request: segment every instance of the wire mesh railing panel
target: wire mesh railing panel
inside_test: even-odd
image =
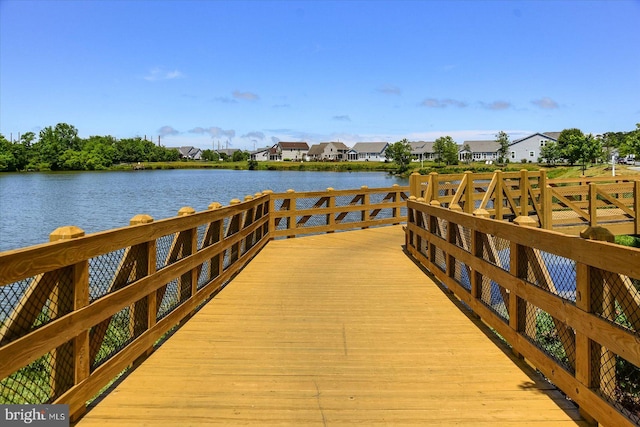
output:
[[[471,279],[470,277],[471,271],[467,265],[456,259],[454,265],[454,277],[455,281],[468,291],[471,291]]]
[[[482,258],[506,271],[510,271],[510,255],[511,257],[510,241],[501,237],[496,236],[489,234],[482,235],[478,242],[481,247]]]
[[[161,237],[157,239],[156,244],[156,269],[159,270],[168,265],[171,251],[176,234],[170,234]]]
[[[636,335],[640,335],[640,280],[616,273],[597,269],[592,269],[591,276],[591,294],[592,310],[594,314],[608,321],[635,333]]]
[[[131,273],[135,268],[137,260],[136,255],[129,252],[140,252],[132,247],[128,249],[122,249],[104,254],[94,258],[89,259],[89,289],[90,301],[92,302],[112,291],[114,286],[121,287],[129,282]],[[116,283],[118,274],[121,283]]]
[[[206,236],[206,232],[208,225],[209,224],[203,224],[197,227],[197,246],[198,248],[202,248],[204,239]]]
[[[179,279],[174,279],[165,286],[161,288],[162,298],[158,305],[157,320],[160,320],[176,308],[180,304]]]
[[[526,271],[527,281],[564,299],[575,302],[576,294],[576,261],[547,252],[529,248],[526,251],[526,257],[522,257],[521,262],[527,265],[521,265],[521,271]]]
[[[40,280],[43,275],[39,275],[33,278],[26,279],[0,287],[0,327],[4,325],[7,320],[11,318],[12,315],[16,310],[25,293],[32,283]],[[4,340],[0,337],[0,341]]]
[[[575,371],[575,331],[564,323],[556,319],[548,313],[528,302],[522,301],[525,306],[524,313],[525,318],[524,333],[529,340],[541,350],[567,371],[573,374]]]
[[[42,404],[50,402],[52,398],[51,376],[52,370],[52,357],[51,353],[47,353],[28,365],[18,370],[0,381],[0,404]]]
[[[640,367],[636,366],[620,356],[613,353],[605,348],[600,348],[600,391],[601,395],[635,423],[640,425]]]
[[[435,247],[434,250],[434,258],[432,261],[435,265],[443,271],[446,271],[446,259],[445,254],[441,248]]]
[[[200,270],[198,277],[197,289],[199,289],[203,287],[208,283],[210,282],[211,272],[211,261],[206,261],[201,265]]]
[[[126,307],[111,317],[106,329],[103,325],[98,325],[91,330],[90,335],[100,335],[101,340],[99,348],[95,355],[92,365],[92,369],[96,368],[112,357],[125,347],[134,338],[132,327],[134,320],[132,317],[132,311],[130,307]]]
[[[502,287],[488,277],[482,276],[480,283],[481,288],[480,293],[480,298],[482,302],[507,323],[509,321],[508,302],[508,291]]]
[[[472,235],[470,227],[458,226],[458,237],[456,240],[456,245],[461,248],[468,252],[472,251],[471,250],[471,243]]]

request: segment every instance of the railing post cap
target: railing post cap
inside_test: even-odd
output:
[[[450,210],[458,212],[462,212],[462,208],[459,204],[455,203],[454,203],[449,206],[449,208]]]
[[[154,221],[154,218],[147,214],[140,214],[136,215],[130,219],[130,225],[134,225],[145,224],[150,223]]]
[[[330,191],[328,192],[333,191],[334,191],[334,188],[332,187],[328,187],[327,186],[326,191]]]
[[[432,172],[430,172],[429,175],[438,175],[438,173],[434,171]]]
[[[362,184],[361,189],[367,189],[370,188],[366,185],[363,185]]]
[[[253,196],[251,195],[246,195],[244,198],[245,201],[248,201],[253,200]]]
[[[427,200],[423,197],[420,197],[415,200],[418,202],[425,203],[426,201]]]
[[[397,184],[393,184],[392,187],[399,187],[399,184],[395,183]]]
[[[85,234],[84,230],[76,226],[63,226],[54,230],[50,235],[50,242],[54,242],[60,240],[68,240],[84,236]]]
[[[273,191],[268,189],[267,190],[263,190],[262,193],[263,194],[273,194]]]
[[[289,189],[285,192],[290,193],[295,193],[295,190],[293,189]]]
[[[178,212],[178,216],[185,216],[190,215],[195,213],[195,209],[189,206],[185,206],[181,208],[180,208]]]
[[[230,201],[230,205],[234,205],[239,204],[242,202],[238,199],[233,199]]]
[[[218,202],[213,202],[209,204],[208,207],[209,210],[213,210],[218,209],[222,207],[222,204]]]
[[[478,208],[473,211],[473,215],[478,217],[489,218],[490,216],[489,212],[487,210]]]
[[[416,196],[412,195],[410,196],[409,196],[408,200],[412,201],[416,201],[417,200]]]
[[[432,206],[441,206],[441,205],[440,201],[436,200],[432,200],[429,204]]]
[[[262,196],[264,194],[260,192],[256,192],[254,195],[254,198],[257,198]]]
[[[533,227],[537,227],[538,225],[537,221],[528,216],[517,216],[519,217],[515,218],[513,222],[517,225],[522,226]]]
[[[413,176],[419,176],[422,175],[418,172],[414,172],[410,175]]]
[[[580,232],[580,237],[584,239],[602,241],[613,243],[615,242],[615,237],[609,230],[604,227],[598,226],[591,226],[586,228]]]

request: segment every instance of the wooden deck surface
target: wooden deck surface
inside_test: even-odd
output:
[[[297,426],[394,425],[585,425],[574,406],[521,363],[511,358],[509,351],[487,336],[477,320],[468,318],[403,252],[404,235],[400,226],[273,241],[219,294],[79,421],[81,427],[95,426],[162,425],[180,426],[203,425],[293,425]]]

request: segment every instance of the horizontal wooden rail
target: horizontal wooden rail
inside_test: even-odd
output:
[[[408,219],[406,231],[407,251],[513,347],[514,352],[530,362],[580,406],[582,410],[604,425],[632,425],[640,423],[640,396],[637,389],[640,370],[640,250],[487,218],[440,207],[437,203],[429,204],[411,197],[408,203]]]

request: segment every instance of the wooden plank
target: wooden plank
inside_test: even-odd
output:
[[[481,322],[468,316],[401,251],[405,236],[400,226],[272,241],[239,275],[127,378],[83,417],[78,425],[238,425],[391,425],[404,424],[521,425],[534,422],[538,425],[585,425],[575,408],[522,362],[515,360],[497,339],[487,339],[488,332]],[[283,269],[282,259],[296,260]]]

